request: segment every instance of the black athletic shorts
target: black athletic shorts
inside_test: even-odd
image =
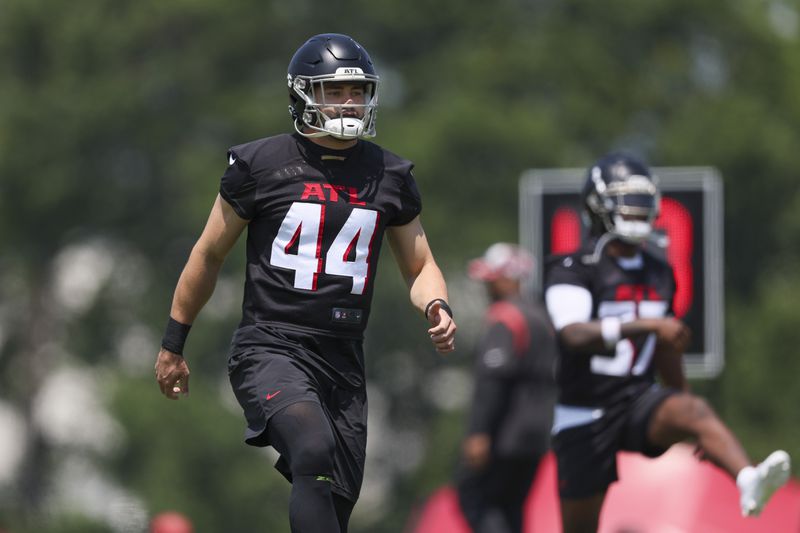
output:
[[[617,468],[617,451],[639,452],[649,457],[656,457],[667,451],[649,443],[646,436],[650,420],[656,408],[668,397],[678,391],[652,385],[625,401],[605,408],[602,415],[587,423],[558,430],[553,437],[552,444],[557,460],[559,493],[562,498],[569,499],[586,498],[605,491],[610,484],[618,479]]]
[[[336,443],[334,467],[333,491],[353,501],[357,500],[363,479],[366,450],[367,426],[367,401],[363,370],[362,341],[260,324],[239,329],[235,335],[228,364],[229,380],[246,417],[245,443],[260,447],[269,446],[266,428],[271,416],[291,403],[312,401],[320,404],[330,423]],[[281,459],[275,466],[291,482],[291,476],[285,461]]]

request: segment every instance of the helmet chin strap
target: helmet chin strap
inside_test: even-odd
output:
[[[350,120],[359,123],[353,125],[345,122],[343,129],[339,119],[330,119],[325,122],[324,128],[307,125],[305,126],[317,131],[310,133],[304,129],[298,121],[294,121],[294,128],[296,132],[305,137],[310,138],[317,138],[329,136],[345,140],[356,139],[363,135],[363,122],[358,119],[345,119],[345,121]]]
[[[594,264],[598,263],[602,256],[602,253],[607,244],[617,237],[608,231],[599,237],[591,254],[583,255],[581,259],[584,264]]]
[[[603,251],[607,244],[613,240],[618,239],[629,244],[639,245],[646,241],[650,236],[652,232],[652,226],[649,222],[633,220],[625,220],[616,215],[614,229],[606,232],[601,235],[596,243],[592,253],[584,255],[581,259],[584,264],[596,264],[600,260]]]

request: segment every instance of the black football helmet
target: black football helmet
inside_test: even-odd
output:
[[[308,137],[318,137],[328,135],[343,139],[350,139],[374,136],[379,80],[367,51],[348,35],[330,33],[313,36],[296,51],[289,64],[287,77],[290,100],[289,109],[297,132]],[[333,82],[364,83],[365,99],[363,104],[332,105],[325,102],[324,84]],[[342,115],[343,108],[362,107],[363,114],[361,118]],[[334,108],[338,111],[334,117],[329,117],[322,112],[323,107]],[[302,131],[307,128],[314,132]]]
[[[588,170],[585,184],[582,193],[584,212],[591,237],[599,237],[608,233],[612,237],[634,244],[639,244],[648,239],[653,229],[653,224],[659,212],[661,196],[654,177],[644,163],[633,157],[623,153],[610,153],[597,160]]]

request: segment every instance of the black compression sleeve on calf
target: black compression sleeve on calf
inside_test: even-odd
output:
[[[183,351],[184,345],[188,336],[191,325],[183,324],[175,320],[170,315],[161,344],[162,348],[179,355],[183,355]]]
[[[425,311],[425,317],[429,320],[429,312],[431,308],[434,304],[438,302],[443,310],[453,319],[453,314],[452,310],[448,304],[445,300],[440,298],[432,299],[426,306]]]

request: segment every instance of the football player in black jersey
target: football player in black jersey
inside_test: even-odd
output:
[[[362,337],[368,318],[381,243],[385,232],[401,272],[409,285],[411,302],[429,320],[429,337],[439,353],[453,351],[456,326],[447,302],[446,283],[432,255],[420,219],[421,201],[412,173],[413,164],[362,138],[374,136],[379,80],[367,51],[351,38],[340,33],[313,36],[296,51],[288,67],[288,84],[294,132],[231,147],[219,192],[204,230],[192,251],[175,290],[168,324],[156,364],[156,377],[162,393],[171,400],[189,392],[189,370],[182,351],[190,326],[211,294],[222,263],[243,230],[247,228],[247,261],[242,320],[232,339],[228,367],[231,384],[247,420],[246,443],[256,446],[273,446],[281,456],[276,466],[292,483],[289,514],[292,532],[344,532],[361,487],[365,457],[367,410]]]
[[[555,411],[553,447],[556,454],[564,533],[595,532],[607,487],[617,479],[616,455],[619,450],[638,452],[651,457],[658,456],[675,443],[688,439],[696,441],[698,454],[712,461],[735,479],[740,492],[741,513],[746,516],[758,515],[772,494],[788,480],[791,459],[783,450],[774,451],[760,464],[752,466],[740,443],[704,400],[689,391],[683,372],[682,356],[690,340],[690,331],[672,312],[675,284],[672,269],[647,243],[660,205],[660,192],[647,166],[627,154],[613,153],[603,157],[589,168],[582,196],[590,238],[578,253],[551,259],[546,276],[545,300],[560,341],[559,396]]]
[[[462,444],[462,458],[457,473],[456,482],[461,509],[474,533],[522,533],[524,504],[541,458],[548,448],[555,392],[553,369],[557,354],[555,334],[544,306],[522,295],[521,284],[534,271],[533,257],[520,247],[509,243],[496,243],[489,247],[483,256],[469,263],[469,277],[485,283],[491,302],[485,317],[485,329],[476,347],[475,382],[467,432]]]

